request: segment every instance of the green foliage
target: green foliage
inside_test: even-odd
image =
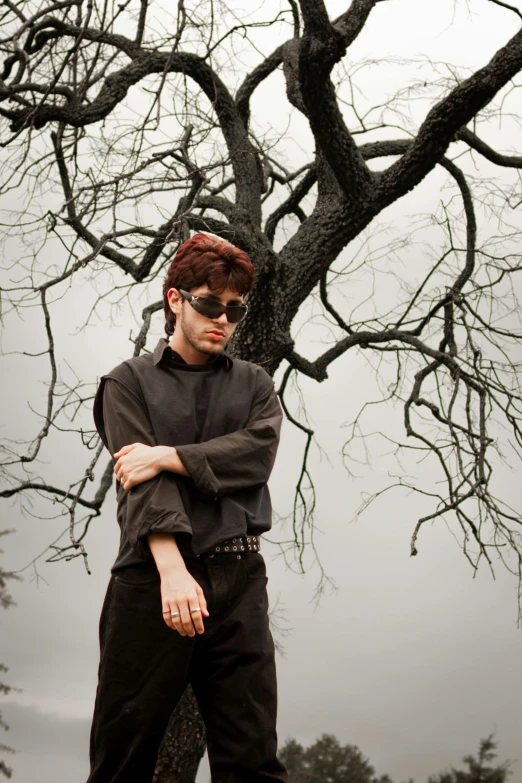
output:
[[[342,746],[334,735],[324,734],[310,747],[306,748],[290,738],[281,749],[279,754],[289,773],[289,783],[392,783],[390,776],[375,777],[375,770],[357,747],[349,744]]]
[[[461,770],[452,769],[429,778],[429,783],[505,783],[510,773],[510,762],[506,761],[502,764],[493,764],[497,756],[496,750],[498,743],[493,740],[493,734],[485,739],[481,740],[477,757],[469,755],[463,758],[463,762],[467,765],[467,769]]]
[[[349,744],[343,746],[334,735],[324,734],[306,749],[294,739],[289,739],[280,750],[280,757],[287,768],[289,775],[289,783],[393,783],[387,774],[376,778],[374,768],[357,747]],[[494,763],[497,756],[496,749],[498,744],[491,735],[485,739],[481,740],[477,757],[470,755],[464,757],[463,761],[467,768],[463,770],[452,769],[430,777],[428,783],[506,783],[508,777],[511,773],[509,760],[502,764]],[[410,779],[409,783],[415,783]]]

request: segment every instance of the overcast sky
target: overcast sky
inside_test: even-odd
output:
[[[409,558],[409,544],[415,521],[427,508],[418,497],[389,493],[377,500],[356,523],[352,521],[363,496],[385,486],[396,467],[382,443],[370,438],[372,464],[358,466],[356,479],[348,477],[341,455],[348,423],[366,400],[375,398],[379,390],[363,356],[349,353],[331,368],[329,380],[321,385],[306,379],[301,384],[310,420],[328,460],[315,447],[310,460],[318,497],[316,542],[322,565],[338,589],[325,593],[317,607],[312,601],[320,572],[316,565],[304,577],[286,568],[275,545],[265,544],[272,606],[279,601],[289,633],[281,640],[286,654],[278,658],[281,741],[291,736],[308,745],[323,732],[335,733],[341,741],[359,745],[380,774],[389,773],[396,783],[411,777],[418,783],[477,749],[480,738],[496,733],[501,757],[515,760],[512,782],[522,781],[522,748],[520,724],[522,681],[522,632],[516,628],[517,608],[516,581],[498,566],[496,580],[483,568],[475,579],[450,530],[439,522],[421,533],[418,558]],[[97,631],[99,612],[119,540],[112,491],[102,516],[94,522],[87,541],[92,576],[87,575],[81,561],[38,566],[38,580],[26,569],[23,582],[10,587],[18,605],[2,615],[2,660],[11,668],[5,679],[23,690],[10,695],[2,710],[11,729],[5,740],[18,750],[12,761],[14,780],[29,783],[80,783],[87,778],[89,729],[96,684],[98,658]],[[349,61],[380,56],[414,57],[428,55],[472,68],[486,62],[518,25],[515,16],[483,1],[458,3],[459,13],[453,18],[453,2],[428,3],[415,0],[380,3],[360,41],[350,50]],[[52,310],[59,352],[84,379],[93,379],[129,356],[129,317],[124,315],[118,327],[102,323],[78,336],[71,326],[71,312],[79,324],[92,303],[77,288]],[[3,434],[25,436],[35,432],[36,420],[27,407],[26,396],[43,406],[47,365],[13,355],[3,360],[2,410],[7,411]],[[2,504],[2,528],[16,528],[16,533],[2,541],[7,567],[22,568],[62,531],[64,522],[21,517],[16,505]],[[287,422],[271,484],[275,510],[283,517],[290,511],[303,437]],[[41,317],[25,312],[25,320],[6,319],[1,349],[43,347]],[[414,193],[386,213],[382,220],[398,224],[416,209],[435,209],[440,196],[440,175],[434,174]],[[85,454],[61,449],[43,454],[45,476],[51,471],[60,485],[64,484],[65,466],[84,466]],[[257,117],[284,124],[289,106],[273,101],[268,84],[256,99]],[[371,431],[400,432],[402,413],[399,407],[376,410],[371,421]],[[390,72],[371,69],[362,91],[377,96],[389,89]],[[299,349],[310,358],[322,350],[304,315]],[[505,469],[500,478],[504,498],[516,502],[518,478]],[[299,164],[299,148],[308,145],[307,130],[297,120],[291,153]],[[270,538],[283,541],[289,531],[278,522]],[[516,148],[518,135],[503,138],[502,149]],[[346,7],[341,2],[328,3],[333,17]],[[418,469],[422,480],[429,478],[429,466]],[[35,513],[42,507],[49,517],[53,510],[36,502]],[[208,780],[208,772],[200,770],[200,781]]]

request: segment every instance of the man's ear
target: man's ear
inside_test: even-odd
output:
[[[167,293],[168,300],[171,311],[177,316],[180,314],[181,307],[183,299],[178,289],[174,288],[170,288]]]

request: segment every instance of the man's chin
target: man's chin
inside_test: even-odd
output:
[[[214,356],[218,355],[222,353],[226,344],[225,340],[221,341],[218,343],[209,338],[204,340],[197,346],[198,350],[202,353],[210,356]]]

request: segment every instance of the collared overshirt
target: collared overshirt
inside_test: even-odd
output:
[[[221,354],[201,365],[188,364],[161,338],[153,352],[125,361],[101,378],[94,402],[94,417],[97,430],[112,455],[131,443],[174,446],[189,476],[163,471],[154,478],[136,486],[127,492],[116,482],[120,547],[112,571],[132,565],[149,564],[152,558],[147,540],[149,533],[174,533],[183,555],[200,555],[227,538],[261,534],[271,528],[271,505],[267,482],[275,460],[282,418],[282,412],[271,377],[257,365]]]

